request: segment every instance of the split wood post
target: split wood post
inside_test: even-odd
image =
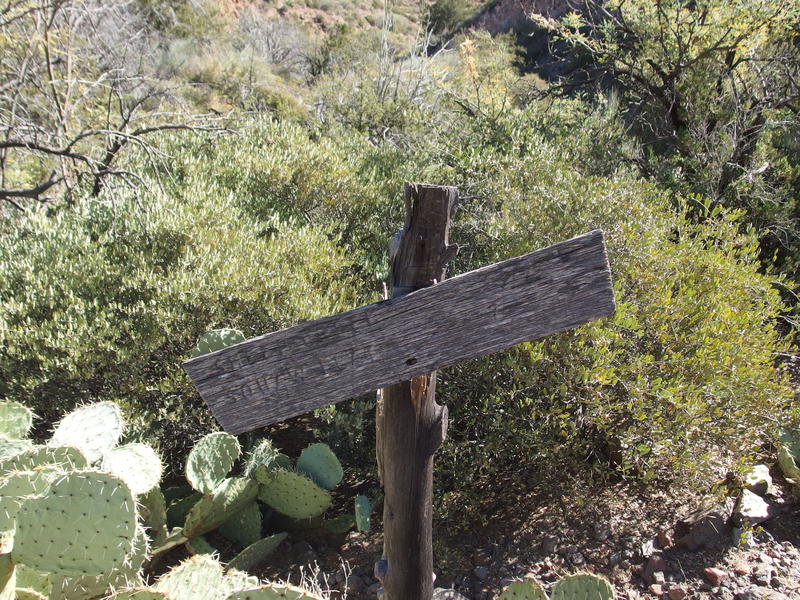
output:
[[[381,389],[376,416],[378,467],[384,487],[384,556],[376,565],[376,574],[384,585],[384,600],[431,600],[433,592],[432,520],[433,455],[446,436],[448,409],[435,403],[436,370]],[[406,217],[405,225],[392,242],[390,251],[391,269],[391,296],[395,298],[442,281],[445,276],[447,262],[456,254],[457,246],[448,244],[449,227],[458,202],[458,191],[453,187],[405,183]],[[417,361],[413,356],[405,360],[409,365]]]

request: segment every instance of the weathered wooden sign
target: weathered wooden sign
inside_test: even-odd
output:
[[[457,188],[409,183],[405,187],[407,211],[405,226],[395,238],[391,255],[392,299],[269,334],[187,361],[184,366],[224,429],[237,434],[381,388],[376,410],[376,455],[385,493],[383,514],[384,552],[376,567],[376,575],[383,584],[385,600],[430,600],[433,593],[432,560],[432,499],[433,455],[447,434],[448,408],[435,403],[436,369],[560,331],[612,314],[615,307],[602,233],[596,231],[444,281],[447,263],[456,251],[448,242],[448,230],[458,202]]]
[[[444,367],[576,326],[614,313],[614,302],[602,232],[597,230],[531,253],[478,269],[402,296],[250,339],[234,346],[187,361],[183,365],[225,431],[239,433],[273,423]]]

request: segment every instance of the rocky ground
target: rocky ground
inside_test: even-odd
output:
[[[560,576],[580,570],[603,574],[613,582],[619,600],[777,600],[800,599],[800,504],[787,487],[774,484],[764,468],[750,482],[730,482],[705,498],[688,492],[668,491],[657,494],[642,491],[623,482],[590,490],[560,485],[558,491],[510,494],[488,501],[482,506],[485,525],[468,530],[458,526],[458,515],[436,523],[435,546],[438,598],[457,600],[490,600],[507,584],[519,578],[532,577],[548,589]],[[292,536],[262,575],[297,582],[303,577],[316,579],[333,599],[363,600],[375,598],[379,585],[372,572],[375,559],[381,554],[380,534],[351,532],[347,537]]]

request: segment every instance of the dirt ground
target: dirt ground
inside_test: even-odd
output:
[[[548,588],[562,575],[579,571],[599,573],[611,579],[618,599],[668,600],[699,599],[743,600],[775,600],[800,599],[800,503],[775,475],[776,485],[765,497],[771,505],[772,518],[736,536],[726,530],[706,547],[691,551],[675,543],[680,533],[679,520],[703,505],[701,496],[669,489],[658,493],[624,482],[588,489],[576,482],[549,486],[541,481],[527,494],[523,488],[483,503],[480,515],[451,515],[450,519],[435,521],[434,543],[436,586],[455,590],[469,600],[491,600],[511,581],[529,576]],[[334,535],[313,532],[292,534],[260,575],[298,583],[303,578],[316,580],[335,599],[363,600],[376,598],[379,583],[373,577],[373,564],[380,555],[382,542],[378,518],[374,518],[371,532]],[[478,523],[466,528],[464,522]]]

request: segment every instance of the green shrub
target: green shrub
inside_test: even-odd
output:
[[[602,177],[580,163],[585,174],[572,167],[576,156],[590,156],[597,150],[592,140],[540,128],[541,116],[534,108],[497,123],[504,135],[488,138],[482,146],[471,129],[465,136],[471,144],[451,147],[450,181],[470,193],[455,240],[470,239],[470,248],[457,260],[458,270],[517,255],[600,226],[606,233],[618,307],[615,317],[507,351],[499,355],[447,370],[438,391],[451,408],[451,432],[441,454],[444,489],[456,489],[470,469],[474,480],[488,480],[507,465],[540,460],[559,468],[615,462],[624,472],[646,478],[696,475],[743,459],[774,434],[774,423],[789,412],[792,394],[785,377],[775,369],[777,355],[789,346],[775,331],[776,321],[785,309],[776,289],[786,283],[760,268],[756,233],[741,228],[737,214],[711,213],[705,224],[690,224],[673,205],[678,203],[658,188],[629,175],[624,168],[601,167]],[[613,153],[615,135],[602,143]]]
[[[14,215],[1,221],[0,265],[0,397],[21,401],[50,423],[62,412],[80,402],[99,397],[120,401],[132,414],[136,424],[157,429],[191,427],[195,420],[207,427],[210,419],[180,366],[201,334],[215,326],[234,326],[249,336],[352,307],[354,294],[347,275],[350,262],[323,233],[288,220],[259,223],[241,212],[228,193],[195,182],[180,201],[162,196],[89,200],[72,210]],[[181,436],[164,436],[172,444],[186,444],[185,431]]]
[[[470,8],[466,0],[436,0],[429,6],[429,26],[435,33],[446,34],[451,32],[469,16]]]

